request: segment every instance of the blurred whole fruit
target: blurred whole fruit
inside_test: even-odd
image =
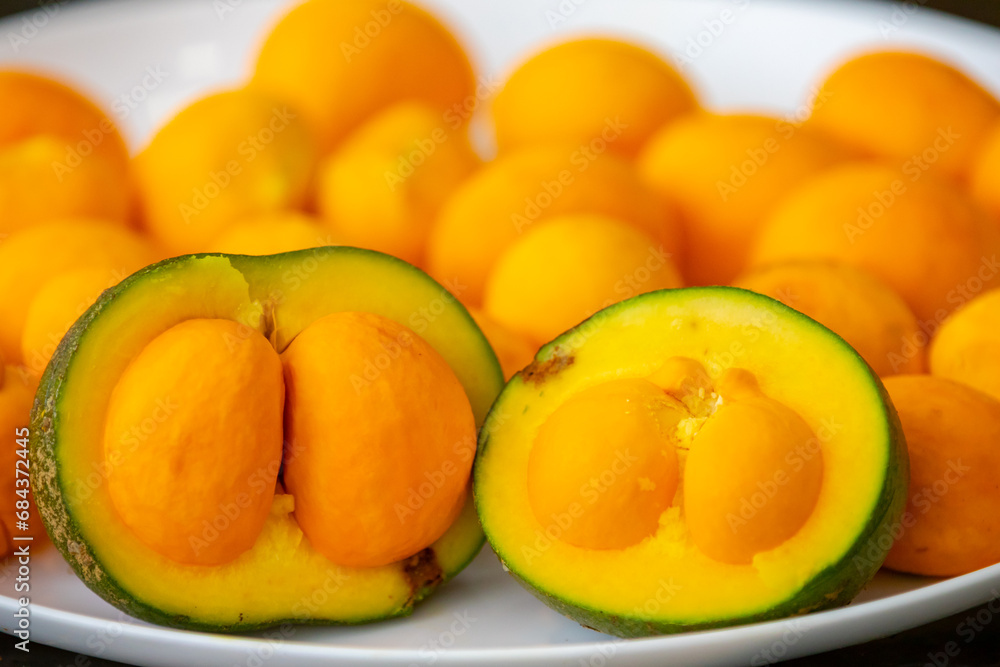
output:
[[[681,75],[654,53],[634,44],[616,40],[590,38],[562,43],[534,55],[514,71],[495,100],[492,111],[496,126],[497,142],[502,153],[523,146],[563,142],[603,145],[610,151],[633,157],[653,133],[665,123],[699,107],[694,94]]]
[[[130,212],[129,154],[124,142],[111,118],[78,92],[60,83],[42,76],[22,71],[0,70],[0,98],[4,105],[0,121],[0,234],[7,234],[53,218],[81,216],[125,223]]]
[[[641,182],[631,164],[620,157],[607,152],[596,154],[583,147],[571,144],[529,147],[509,152],[481,168],[460,185],[444,205],[432,228],[428,244],[428,271],[446,286],[451,285],[459,298],[468,305],[480,304],[489,274],[504,251],[531,228],[550,217],[572,213],[590,213],[612,217],[647,234],[663,247],[663,252],[681,260],[682,240],[679,220],[675,210]]]
[[[405,100],[421,100],[445,115],[456,127],[468,120],[468,108],[477,101],[474,74],[461,45],[436,18],[404,0],[309,0],[292,9],[273,29],[262,46],[251,85],[287,100],[301,112],[318,137],[322,153],[331,150],[364,121],[387,106]]]
[[[136,179],[142,200],[144,223],[149,232],[173,255],[204,251],[208,244],[236,222],[248,216],[305,206],[317,156],[314,141],[297,111],[278,98],[250,89],[241,89],[217,94],[201,99],[183,110],[162,127],[134,161]]]
[[[932,168],[959,179],[967,179],[972,161],[990,127],[1000,119],[1000,102],[969,77],[948,64],[921,54],[902,52],[874,52],[854,57],[843,64],[823,82],[816,96],[817,102],[808,124],[829,132],[865,155],[890,159],[903,170],[916,174]]]
[[[751,256],[753,266],[794,259],[833,259],[858,265],[877,275],[900,294],[926,329],[936,328],[952,310],[979,291],[1000,281],[1000,229],[964,193],[947,180],[926,173],[916,180],[904,176],[897,168],[880,164],[857,162],[843,165],[812,178],[787,195],[762,226]]]
[[[845,151],[821,134],[784,120],[762,116],[693,114],[667,126],[650,139],[639,160],[639,170],[646,182],[668,200],[677,202],[681,210],[687,249],[686,272],[693,285],[728,284],[745,266],[750,245],[761,223],[788,191],[811,176],[845,159]]]

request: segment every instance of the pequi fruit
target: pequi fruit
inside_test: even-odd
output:
[[[996,220],[1000,221],[1000,119],[983,139],[979,154],[975,161],[971,171],[970,188],[972,194],[982,207],[991,214]]]
[[[323,155],[330,152],[354,130],[376,113],[400,101],[420,101],[436,109],[442,122],[453,128],[466,122],[484,94],[482,84],[477,88],[474,72],[463,49],[445,25],[415,5],[403,0],[308,0],[295,6],[276,24],[262,46],[250,86],[287,100],[300,110],[316,135]]]
[[[167,260],[134,274],[103,294],[66,335],[43,376],[32,415],[33,480],[40,511],[53,541],[86,584],[111,604],[143,620],[180,627],[238,632],[284,622],[355,623],[403,615],[441,583],[456,575],[480,549],[483,539],[468,491],[477,428],[503,382],[497,360],[468,313],[441,287],[417,269],[382,254],[352,248],[326,247],[270,256],[194,255]]]
[[[715,627],[770,619],[847,604],[876,572],[888,548],[880,538],[898,518],[906,501],[908,462],[901,427],[880,381],[851,346],[818,323],[769,298],[733,287],[660,290],[613,305],[542,348],[533,363],[510,380],[491,410],[482,431],[474,474],[475,501],[488,539],[513,576],[548,605],[587,626],[623,637]]]
[[[900,165],[908,178],[918,179],[929,163],[946,174],[963,180],[968,177],[974,158],[991,126],[1000,120],[1000,102],[960,70],[946,63],[918,53],[888,51],[862,54],[842,64],[824,80],[816,94],[812,114],[807,123],[825,131],[869,157],[880,157]]]
[[[45,222],[12,234],[0,246],[0,292],[4,297],[0,302],[0,351],[9,363],[20,363],[24,331],[34,300],[50,281],[68,272],[98,268],[107,271],[108,279],[115,281],[155,261],[156,251],[148,240],[134,231],[106,221],[85,219],[65,219]],[[31,366],[41,368],[37,358],[24,360]]]
[[[595,156],[582,145],[563,144],[531,147],[512,151],[483,166],[459,186],[444,205],[431,231],[427,248],[428,272],[445,285],[455,285],[455,294],[467,305],[480,306],[490,273],[504,252],[535,225],[555,216],[580,213],[596,214],[618,219],[653,237],[666,253],[679,257],[684,246],[677,212],[643,183],[629,162],[609,152]]]
[[[133,162],[136,185],[140,196],[143,227],[172,255],[208,250],[213,240],[247,218],[303,207],[306,203],[317,159],[313,138],[297,110],[288,106],[281,100],[251,89],[237,89],[209,95],[184,108],[158,131]]]
[[[858,267],[844,263],[825,261],[791,261],[766,266],[744,273],[733,282],[733,286],[751,290],[774,298],[816,320],[842,337],[855,348],[880,377],[900,373],[915,373],[924,371],[925,349],[921,343],[927,339],[912,312],[900,296],[875,276]]]
[[[639,173],[649,186],[680,207],[687,253],[686,273],[694,285],[727,284],[746,266],[748,251],[760,225],[786,194],[800,183],[844,160],[848,156],[841,147],[822,134],[781,119],[750,115],[720,115],[703,113],[689,115],[664,127],[649,140],[638,160]]]
[[[900,375],[885,379],[885,386],[898,412],[906,437],[911,465],[908,503],[894,536],[896,540],[885,562],[885,566],[898,571],[931,576],[950,576],[963,574],[1000,562],[1000,514],[995,510],[1000,504],[1000,487],[995,480],[1000,465],[1000,402],[977,390],[948,379],[927,375]]]
[[[0,119],[0,237],[52,219],[71,217],[94,217],[124,224],[128,219],[131,195],[128,150],[113,120],[79,92],[57,81],[34,73],[0,68],[0,98],[5,104]]]
[[[321,163],[318,179],[317,206],[326,223],[342,237],[345,244],[384,252],[423,267],[428,234],[437,212],[455,189],[480,163],[464,134],[466,128],[446,129],[439,112],[429,106],[407,101],[387,108],[352,133],[339,149]]]
[[[27,371],[37,378],[41,375],[60,341],[73,324],[97,299],[103,291],[117,284],[125,275],[116,269],[90,267],[72,270],[58,274],[46,281],[31,301],[25,319],[21,342],[22,360]]]
[[[973,298],[948,317],[934,335],[929,350],[930,372],[934,375],[952,380],[975,388],[1000,400],[1000,289],[993,289]]]
[[[7,234],[55,219],[76,216],[101,218],[125,225],[130,213],[131,195],[128,177],[124,166],[99,153],[91,153],[73,169],[64,165],[70,144],[52,135],[38,135],[7,147],[0,146],[0,233]]]
[[[590,214],[578,214],[554,217],[530,228],[502,254],[487,282],[484,303],[485,312],[501,324],[526,336],[537,347],[603,308],[628,297],[658,289],[681,287],[682,281],[672,258],[652,237],[614,218]]]
[[[563,142],[587,145],[599,153],[608,150],[629,157],[634,156],[654,132],[679,116],[699,109],[696,97],[682,75],[656,54],[638,45],[607,38],[584,38],[561,43],[534,55],[515,70],[495,98],[492,109],[499,149],[503,152],[521,147]]]
[[[752,267],[793,260],[835,260],[859,266],[880,278],[901,296],[925,328],[935,328],[972,292],[998,285],[995,266],[1000,249],[1000,229],[971,200],[969,196],[949,182],[928,172],[914,182],[892,165],[858,161],[841,165],[814,177],[792,190],[762,224],[750,255]]]

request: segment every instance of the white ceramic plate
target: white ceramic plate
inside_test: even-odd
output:
[[[53,549],[31,561],[31,640],[85,654],[149,666],[172,665],[275,667],[282,665],[508,665],[514,663],[557,665],[763,664],[862,642],[926,623],[1000,596],[1000,565],[944,581],[880,574],[849,607],[790,620],[668,637],[621,641],[585,629],[544,607],[506,575],[488,549],[452,583],[419,607],[411,618],[349,628],[284,627],[254,635],[233,637],[171,630],[131,620],[87,590]],[[1000,32],[920,8],[919,3],[889,4],[849,1],[805,2],[753,0],[704,1],[628,0],[422,0],[456,29],[473,51],[485,84],[497,82],[522,53],[569,34],[596,33],[625,35],[646,42],[683,65],[708,105],[723,110],[760,110],[782,115],[801,113],[811,87],[822,73],[855,49],[907,45],[931,50],[955,62],[1000,95]],[[0,22],[0,62],[47,69],[79,84],[114,113],[137,148],[173,112],[207,89],[237,84],[249,69],[255,46],[286,3],[275,0],[148,0],[49,5]],[[13,631],[15,563],[0,568],[0,630]]]

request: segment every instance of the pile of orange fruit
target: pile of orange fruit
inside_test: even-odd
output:
[[[921,520],[901,535],[888,564],[904,571],[950,575],[982,564],[963,561],[964,545],[946,544],[949,524],[972,521],[1000,545],[1000,489],[983,471],[1000,469],[1000,256],[1000,101],[946,61],[915,53],[872,52],[851,58],[821,80],[807,119],[721,113],[704,109],[691,85],[653,49],[611,38],[576,39],[531,54],[513,69],[499,93],[480,82],[460,42],[438,19],[404,0],[306,0],[279,21],[262,44],[251,79],[242,87],[208,95],[178,113],[132,156],[110,116],[78,92],[37,72],[0,71],[0,294],[0,352],[6,364],[0,392],[0,432],[25,424],[34,386],[65,331],[101,292],[140,267],[169,256],[197,252],[268,254],[327,245],[352,245],[390,253],[427,271],[469,308],[494,346],[508,377],[528,363],[540,345],[614,302],[652,290],[690,285],[730,284],[770,295],[820,321],[849,341],[886,382],[910,442],[913,494],[939,480],[957,459],[979,463],[928,507],[915,500],[909,510]],[[489,159],[471,147],[469,122],[479,115],[491,120],[495,152]],[[4,484],[13,488],[12,464],[0,462]],[[9,535],[13,519],[5,509],[3,522]]]

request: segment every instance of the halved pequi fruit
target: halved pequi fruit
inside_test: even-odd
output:
[[[736,288],[710,287],[655,291],[609,307],[542,348],[531,365],[513,377],[494,404],[482,430],[474,475],[475,498],[483,527],[496,553],[515,578],[549,606],[589,627],[620,636],[638,636],[715,627],[782,617],[847,604],[877,571],[889,547],[906,498],[908,459],[899,421],[877,376],[845,341],[816,322],[770,298]]]
[[[474,557],[484,542],[468,489],[478,427],[503,383],[499,365],[486,340],[463,307],[422,271],[388,256],[358,249],[326,247],[270,256],[191,255],[167,260],[138,272],[102,295],[65,336],[42,379],[32,415],[31,455],[34,487],[44,524],[58,548],[87,585],[107,601],[135,617],[164,625],[239,632],[285,622],[356,623],[408,614],[413,605],[456,574]]]

